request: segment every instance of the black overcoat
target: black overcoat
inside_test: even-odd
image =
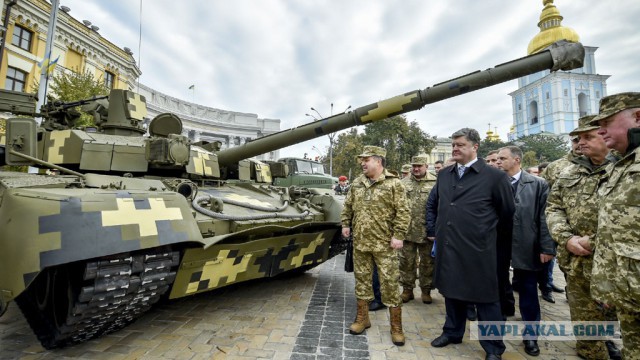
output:
[[[511,260],[513,268],[532,271],[543,269],[540,259],[540,253],[555,255],[555,244],[548,230],[545,214],[549,186],[545,180],[527,173],[523,171],[517,185],[515,200],[516,210],[514,215],[512,245],[512,256]]]
[[[436,224],[436,261],[434,275],[434,283],[444,297],[478,303],[487,303],[499,301],[497,266],[497,244],[510,245],[514,207],[513,191],[508,177],[505,172],[488,166],[483,159],[479,158],[474,164],[467,169],[463,177],[459,179],[456,165],[441,170],[436,185],[438,201],[438,214]]]

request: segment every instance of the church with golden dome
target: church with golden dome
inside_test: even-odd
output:
[[[513,124],[508,140],[514,140],[524,136],[543,133],[561,135],[566,135],[578,125],[578,119],[582,116],[597,113],[600,99],[606,95],[606,81],[610,75],[600,75],[596,73],[595,54],[597,47],[585,46],[585,58],[584,67],[568,71],[551,72],[547,70],[523,77],[518,80],[518,89],[508,95],[512,96],[513,118]],[[562,26],[563,18],[553,0],[542,0],[543,7],[538,24],[540,32],[533,37],[528,45],[527,51],[529,55],[543,50],[552,43],[563,39],[574,42],[580,41],[578,33],[569,27]]]

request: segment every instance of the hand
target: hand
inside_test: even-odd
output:
[[[436,238],[434,237],[427,237],[427,240],[431,241],[435,241]]]
[[[401,249],[403,246],[403,241],[401,240],[399,240],[394,237],[392,237],[390,243],[391,248],[396,249]]]
[[[345,239],[346,238],[350,237],[351,233],[351,232],[349,227],[345,227],[343,228],[342,229],[342,235]]]
[[[590,238],[589,236],[584,236],[579,239],[578,242],[583,248],[589,251],[591,251],[593,250],[591,245]]]
[[[540,259],[541,263],[546,263],[550,261],[554,258],[554,255],[544,254],[541,253],[540,255]]]
[[[582,239],[583,238],[578,236],[574,236],[569,239],[566,246],[566,249],[573,254],[579,256],[587,256],[592,254],[593,253],[589,250],[584,248],[580,243],[580,239]]]

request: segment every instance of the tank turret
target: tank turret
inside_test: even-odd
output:
[[[247,158],[331,133],[412,111],[431,103],[544,70],[568,70],[582,66],[585,51],[580,44],[557,44],[546,51],[429,87],[397,96],[289,130],[270,135],[231,149],[220,150],[217,143],[192,142],[183,134],[182,121],[174,114],[160,114],[149,123],[148,132],[143,126],[146,108],[144,97],[127,90],[112,90],[109,96],[70,103],[53,102],[36,111],[33,95],[0,90],[0,111],[29,116],[8,119],[6,135],[0,138],[0,165],[27,165],[60,170],[60,175],[0,171],[0,314],[15,300],[45,349],[75,344],[122,328],[134,321],[162,297],[173,299],[193,295],[243,281],[310,269],[343,251],[347,243],[340,236],[341,202],[327,191],[309,186],[276,186],[273,178],[287,177],[287,162],[267,163]],[[78,105],[93,115],[96,127],[77,128]],[[32,117],[43,117],[41,125]]]

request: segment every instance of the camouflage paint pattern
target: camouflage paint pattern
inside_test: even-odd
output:
[[[640,359],[640,221],[640,152],[640,147],[637,147],[617,162],[608,167],[606,178],[599,188],[598,192],[601,204],[598,213],[598,226],[597,249],[594,258],[591,288],[592,294],[597,300],[616,307],[620,321],[623,336],[624,356],[629,359]]]
[[[325,261],[328,257],[330,243],[337,232],[337,228],[311,233],[299,233],[277,237],[263,238],[259,240],[237,243],[233,242],[216,244],[206,249],[195,248],[186,250],[169,298],[177,298],[222,287],[238,282],[259,278],[275,276],[286,271],[305,266],[316,265]]]
[[[191,207],[183,196],[172,192],[153,192],[138,190],[77,189],[55,188],[65,183],[53,177],[48,186],[34,179],[43,177],[20,173],[21,177],[4,174],[0,178],[0,189],[4,187],[0,217],[2,228],[0,234],[3,250],[0,254],[0,289],[11,293],[11,299],[24,290],[40,271],[47,267],[108,255],[188,241],[202,241],[202,237],[191,213]],[[12,184],[19,183],[24,186],[30,181],[38,187],[12,188]]]

